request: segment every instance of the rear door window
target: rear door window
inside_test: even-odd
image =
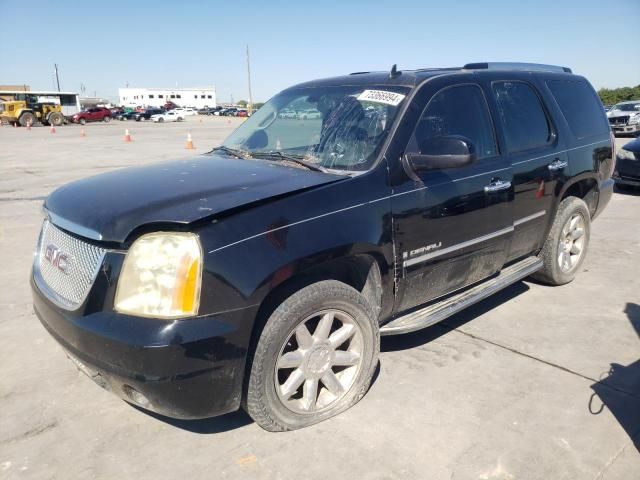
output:
[[[606,134],[609,130],[609,126],[600,101],[593,89],[585,81],[561,80],[551,80],[546,83],[562,112],[569,125],[570,129],[576,138],[580,139],[600,134]]]
[[[509,153],[524,151],[545,146],[552,140],[553,130],[544,108],[538,95],[531,86],[526,83],[517,81],[494,82],[492,87],[497,103],[500,118],[504,133],[507,149]]]
[[[423,112],[407,147],[408,152],[422,153],[422,146],[434,137],[456,135],[468,138],[475,146],[478,159],[490,157],[497,155],[497,149],[492,122],[484,95],[479,86],[472,84],[466,84],[445,88],[434,95]]]

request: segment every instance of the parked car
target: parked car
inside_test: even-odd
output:
[[[232,107],[224,109],[222,115],[227,116],[236,116],[238,109],[234,107]]]
[[[124,111],[113,118],[115,118],[120,121],[129,120],[135,119],[139,112],[131,110],[133,111]]]
[[[111,110],[107,108],[101,107],[94,107],[79,112],[75,114],[71,117],[72,122],[76,123],[85,124],[88,122],[102,121],[107,122],[111,121],[112,115]]]
[[[607,116],[611,125],[612,130],[616,134],[623,134],[638,135],[640,132],[640,100],[636,101],[632,101],[622,102],[615,105],[607,112]]]
[[[152,115],[151,118],[152,121],[161,123],[164,122],[176,122],[183,121],[185,117],[182,113],[179,112],[175,109],[160,114]]]
[[[118,115],[124,113],[125,111],[123,108],[119,107],[113,107],[115,108],[110,108],[112,118],[116,118],[117,116]]]
[[[183,117],[197,115],[198,113],[196,109],[192,107],[180,107],[173,110],[178,113]]]
[[[283,90],[240,126],[221,145],[199,158],[121,169],[68,184],[49,195],[31,278],[35,313],[77,366],[99,385],[139,407],[177,418],[205,418],[244,408],[261,427],[272,431],[296,429],[327,419],[349,408],[365,395],[377,366],[380,336],[421,330],[528,276],[553,286],[571,282],[580,270],[588,250],[591,224],[607,205],[613,192],[613,138],[598,96],[587,80],[566,68],[542,65],[477,63],[454,69],[377,72],[312,81]],[[282,110],[305,102],[322,113],[323,129],[303,129],[279,115]],[[402,406],[386,405],[379,414]],[[428,378],[416,390],[428,388]]]
[[[238,109],[235,115],[235,116],[240,117],[248,117],[248,111],[244,109]]]
[[[613,174],[613,178],[617,186],[622,188],[629,187],[640,188],[640,137],[623,146],[618,152],[616,158],[615,170]]]
[[[153,115],[157,115],[165,113],[166,112],[162,109],[158,108],[148,108],[144,110],[144,111],[136,113],[135,117],[134,117],[136,121],[147,120],[149,120]]]

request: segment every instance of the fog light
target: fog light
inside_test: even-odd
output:
[[[130,386],[125,384],[122,388],[124,393],[129,400],[138,405],[142,407],[147,408],[150,406],[150,402],[148,398],[134,388]]]

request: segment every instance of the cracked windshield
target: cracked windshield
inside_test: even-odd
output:
[[[287,161],[304,165],[311,169],[350,172],[364,171],[371,167],[387,136],[393,121],[408,91],[404,88],[386,86],[366,88],[362,87],[346,86],[342,87],[319,87],[287,90],[275,96],[253,115],[224,142],[223,147],[251,157]]]

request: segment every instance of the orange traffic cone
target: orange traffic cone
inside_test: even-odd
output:
[[[13,125],[14,128],[17,128],[17,122],[14,122]]]
[[[132,142],[132,139],[128,129],[125,130],[124,142],[127,143]]]
[[[31,122],[27,122],[26,130],[29,131],[31,130]]]
[[[229,119],[227,119],[227,124],[230,125],[231,124],[231,120]]]
[[[191,150],[195,149],[194,145],[193,144],[192,138],[190,133],[188,133],[187,140],[185,148],[189,150]]]
[[[80,135],[81,137],[85,137],[86,135],[84,129],[81,129]]]
[[[543,197],[545,193],[545,184],[544,180],[540,180],[539,186],[536,192],[535,197],[538,199]]]
[[[53,134],[57,133],[56,132],[55,126],[53,125],[51,125],[50,129],[50,133]]]

